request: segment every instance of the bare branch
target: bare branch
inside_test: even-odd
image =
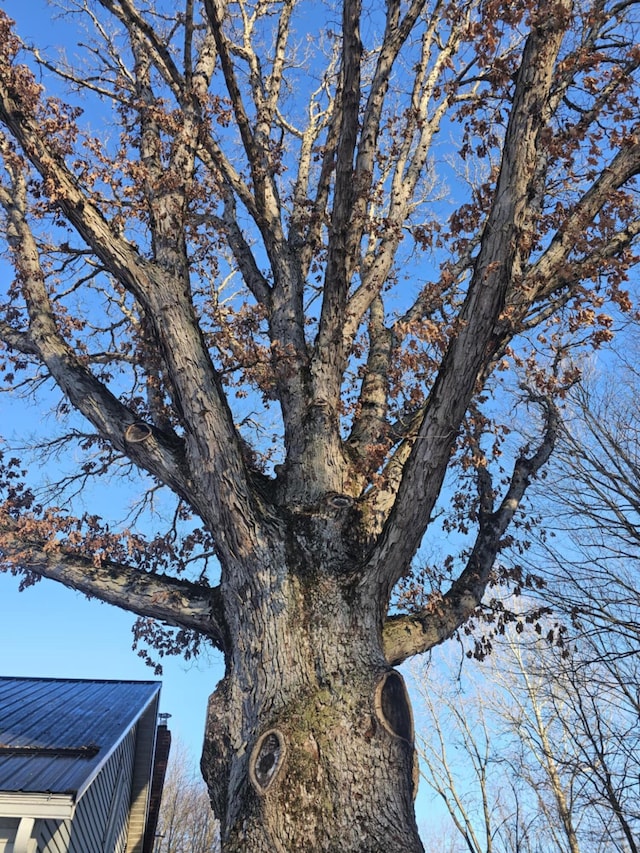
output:
[[[169,48],[158,36],[151,25],[147,22],[129,0],[99,0],[102,6],[123,22],[128,32],[142,37],[146,44],[148,53],[152,57],[154,64],[170,87],[179,102],[184,91],[184,80],[173,59]]]
[[[0,324],[0,338],[9,348],[27,355],[40,356],[39,350],[27,332],[23,332],[15,329],[5,322],[3,320]]]
[[[250,168],[255,188],[256,223],[259,227],[271,256],[275,255],[275,244],[282,243],[283,239],[280,217],[280,208],[277,191],[268,163],[269,153],[264,147],[265,141],[256,137],[252,123],[247,113],[233,64],[229,42],[224,33],[224,9],[220,0],[205,0],[205,7],[220,59],[227,89]]]
[[[545,408],[545,433],[542,441],[534,454],[528,457],[522,456],[516,461],[507,491],[497,510],[493,511],[493,488],[488,471],[483,467],[479,468],[478,483],[480,508],[478,534],[467,565],[446,594],[437,597],[417,614],[390,616],[384,626],[384,645],[386,658],[394,666],[411,656],[428,650],[451,636],[479,607],[502,543],[502,538],[519,506],[528,486],[548,460],[556,443],[559,426],[559,414],[555,405],[551,400],[529,392],[529,399]]]
[[[235,200],[233,193],[229,191],[224,194],[224,212],[220,224],[226,235],[234,257],[245,283],[259,304],[265,306],[269,305],[271,288],[258,266],[255,256],[244,235],[238,223]]]
[[[225,642],[224,618],[217,588],[210,588],[163,574],[143,572],[132,567],[101,558],[93,560],[55,542],[40,538],[3,513],[0,513],[0,561],[12,571],[18,572],[25,569],[42,577],[58,581],[89,596],[144,616],[151,617],[176,626],[196,631],[210,638],[217,647],[224,650]]]
[[[553,79],[553,69],[568,20],[568,9],[559,4],[554,15],[534,26],[525,46],[503,150],[502,163],[494,198],[466,299],[460,313],[459,331],[452,339],[427,402],[423,423],[405,468],[393,510],[370,560],[371,568],[388,578],[389,593],[418,547],[440,491],[452,447],[490,349],[495,326],[512,283],[519,250],[519,226],[528,216],[528,190],[535,177],[541,130],[547,117],[545,107]]]

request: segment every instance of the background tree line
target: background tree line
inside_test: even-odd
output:
[[[542,578],[548,612],[535,632],[525,615],[540,601],[533,590],[502,603],[514,615],[503,634],[491,636],[492,651],[481,664],[464,659],[467,643],[443,656],[434,654],[424,665],[435,675],[442,667],[448,676],[428,680],[442,685],[437,692],[423,690],[425,672],[419,668],[414,678],[422,695],[420,733],[424,779],[448,813],[451,821],[446,832],[431,831],[428,837],[439,850],[512,853],[516,851],[567,851],[571,853],[637,852],[640,846],[640,389],[638,325],[635,321],[622,330],[614,348],[599,354],[566,399],[562,432],[553,461],[530,495],[538,523],[529,549],[511,557]]]

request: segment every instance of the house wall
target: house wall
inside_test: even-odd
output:
[[[36,826],[37,849],[39,853],[65,853],[69,850],[70,836],[70,822],[44,819],[37,821]]]
[[[15,853],[17,849],[22,853],[38,853],[36,846],[36,842],[31,835],[35,820],[31,818],[19,819],[21,818],[2,816],[0,819],[0,853]]]
[[[156,734],[157,700],[140,718],[137,725],[137,738],[135,762],[132,781],[128,829],[127,838],[126,853],[145,853],[145,832],[149,807],[151,783]],[[155,839],[151,838],[152,850]]]
[[[12,853],[13,847],[13,843],[18,828],[19,822],[19,818],[12,818],[0,817],[0,853]]]
[[[56,821],[44,820],[38,821],[38,853],[125,853],[129,805],[134,761],[136,728],[129,733],[103,767],[79,802],[72,821]]]

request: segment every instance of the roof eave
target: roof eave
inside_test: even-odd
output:
[[[45,819],[66,820],[72,818],[75,810],[75,796],[70,794],[33,793],[23,792],[0,792],[0,816],[16,818],[29,817],[37,819]]]

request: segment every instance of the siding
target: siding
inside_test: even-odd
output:
[[[151,707],[143,714],[138,723],[137,730],[139,742],[136,751],[136,760],[132,780],[126,853],[143,853],[145,828],[147,819],[156,733],[156,720],[157,708]]]
[[[129,799],[134,760],[135,738],[135,729],[132,729],[99,774],[78,804],[72,825],[69,853],[89,853],[89,851],[108,851],[112,853],[124,853],[127,826]]]
[[[130,793],[134,763],[135,729],[132,729],[111,757],[79,802],[72,821],[38,820],[38,853],[101,853],[105,851],[112,853],[125,853]]]
[[[19,820],[18,818],[8,818],[0,817],[0,853],[5,853],[5,851],[13,849],[13,841],[18,828]]]
[[[37,821],[38,833],[37,831],[38,853],[68,853],[70,840],[70,822],[66,821],[57,821],[45,819]]]

